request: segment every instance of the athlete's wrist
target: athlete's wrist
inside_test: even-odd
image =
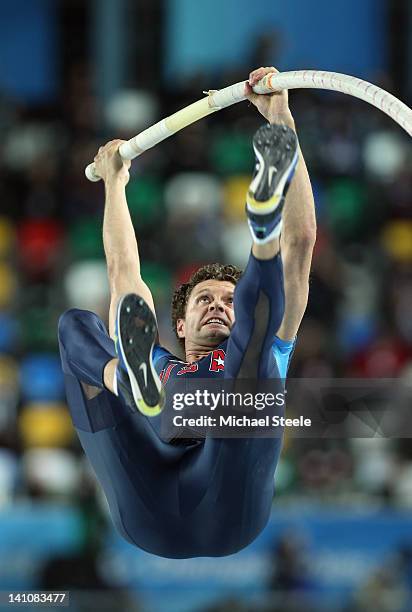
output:
[[[109,173],[104,179],[105,186],[106,190],[122,188],[125,188],[128,182],[129,178],[129,174],[125,172],[118,172],[114,173]]]
[[[270,124],[284,124],[293,129],[295,129],[295,123],[292,115],[289,109],[284,111],[270,114],[268,120]]]

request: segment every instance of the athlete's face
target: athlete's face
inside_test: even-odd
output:
[[[185,338],[186,345],[196,345],[200,347],[214,347],[221,343],[229,334],[234,322],[233,296],[235,287],[233,283],[227,281],[211,280],[199,282],[192,290],[187,304],[185,318],[177,320],[177,330],[179,338]]]

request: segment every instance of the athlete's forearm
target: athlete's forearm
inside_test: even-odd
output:
[[[106,182],[105,189],[105,204],[103,226],[103,240],[106,259],[109,270],[114,267],[121,266],[135,269],[136,276],[140,274],[140,264],[137,245],[136,238],[128,207],[126,198],[124,181],[116,177]]]
[[[151,291],[141,277],[139,256],[137,242],[126,199],[124,181],[117,179],[106,180],[105,186],[106,190],[104,218],[103,225],[103,239],[106,258],[111,297],[109,316],[109,326],[110,336],[114,338],[115,328],[115,319],[118,300],[120,296],[130,293],[135,293],[145,300],[155,314],[155,309]]]
[[[282,216],[283,224],[280,243],[282,256],[285,297],[285,313],[281,326],[278,331],[279,337],[285,340],[293,339],[296,335],[307,305],[309,286],[309,278],[313,249],[316,238],[316,222],[314,200],[310,180],[302,153],[299,147],[299,159],[296,171],[287,194]],[[295,130],[294,120],[290,112],[271,118],[276,123],[283,123]]]
[[[123,160],[119,155],[118,150],[122,141],[117,140],[109,142],[100,148],[94,159],[97,171],[104,181],[105,185],[105,204],[103,224],[103,241],[106,259],[110,292],[109,331],[111,338],[115,338],[115,325],[117,309],[120,298],[125,295],[131,293],[137,294],[145,300],[154,313],[155,311],[153,298],[149,288],[141,277],[139,253],[135,234],[127,203],[125,190],[129,177],[130,161]]]
[[[316,223],[315,208],[313,194],[309,176],[305,161],[301,150],[299,146],[299,159],[294,177],[290,186],[286,199],[283,216],[282,242],[286,244],[297,243],[306,244],[308,249],[312,250],[316,235]],[[296,131],[295,123],[291,113],[283,113],[283,115],[270,116],[270,123],[284,123]]]

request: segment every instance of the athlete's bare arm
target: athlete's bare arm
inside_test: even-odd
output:
[[[284,275],[285,301],[285,313],[280,327],[277,334],[281,339],[290,340],[296,336],[307,305],[309,286],[309,276],[313,249],[316,238],[316,221],[313,195],[307,168],[301,151],[299,148],[299,159],[294,177],[287,195],[282,216],[283,224],[280,244]],[[250,100],[270,123],[283,123],[295,130],[295,124],[288,105],[288,95],[286,90],[281,92],[268,95],[258,95],[253,93],[250,87],[257,83],[265,74],[278,71],[273,67],[258,68],[250,74],[249,81],[250,85],[246,92]]]
[[[141,296],[155,312],[151,291],[141,277],[140,270],[140,262],[136,238],[127,203],[125,189],[129,179],[129,173],[130,161],[123,161],[118,153],[118,149],[123,140],[112,140],[100,149],[94,160],[98,175],[102,177],[105,185],[105,203],[103,227],[103,240],[107,266],[111,298],[109,317],[109,329],[110,337],[114,338],[116,310],[117,304],[121,296],[128,293],[135,293]]]

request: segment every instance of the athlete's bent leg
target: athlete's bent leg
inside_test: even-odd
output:
[[[62,363],[65,379],[67,399],[73,422],[85,453],[95,472],[107,499],[113,521],[120,534],[128,541],[151,552],[165,556],[193,556],[193,547],[186,543],[186,554],[179,553],[174,534],[181,519],[175,503],[178,496],[173,493],[178,487],[177,469],[179,458],[186,452],[185,448],[174,447],[163,442],[157,434],[155,419],[149,419],[134,411],[120,398],[106,390],[103,383],[103,373],[107,363],[111,363],[115,354],[114,344],[98,316],[91,312],[74,309],[64,313],[60,319],[58,333]]]
[[[113,426],[122,420],[130,414],[130,409],[113,395],[106,390],[105,379],[112,363],[115,362],[116,354],[113,342],[109,336],[102,320],[93,312],[77,309],[72,309],[65,312],[60,318],[58,326],[58,336],[62,366],[65,377],[69,406],[75,427],[92,431]],[[89,402],[99,397],[98,406],[89,412]]]

